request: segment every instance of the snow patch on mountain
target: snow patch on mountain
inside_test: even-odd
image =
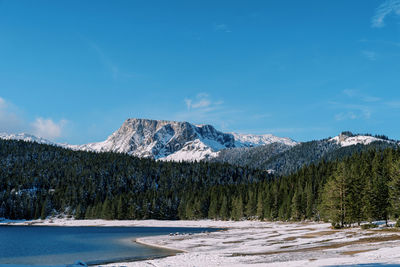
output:
[[[34,142],[42,144],[57,145],[57,144],[53,142],[43,138],[28,134],[24,133],[14,134],[0,133],[0,139],[9,140],[21,140],[27,142]]]
[[[379,141],[382,142],[395,143],[394,141],[382,139],[376,137],[365,135],[348,136],[344,134],[341,134],[337,136],[330,139],[328,140],[334,142],[335,142],[342,147],[345,147],[359,144],[366,145]]]
[[[186,122],[140,119],[127,119],[120,128],[110,136],[104,142],[93,143],[74,147],[74,149],[103,152],[108,151],[124,153],[140,157],[147,157],[157,159],[165,158],[178,161],[186,159],[190,161],[203,159],[221,149],[234,147],[234,139],[232,135],[223,133],[216,130],[212,125],[201,125],[197,126]]]
[[[198,161],[206,159],[214,158],[218,155],[219,151],[217,151],[198,139],[195,140],[190,142],[186,143],[183,148],[179,150],[174,153],[167,156],[163,158],[160,158],[160,160],[167,161],[178,161],[176,162],[186,161],[191,162]]]
[[[224,133],[217,130],[212,125],[202,124],[196,125],[186,122],[169,121],[161,120],[137,119],[132,118],[125,121],[119,129],[112,134],[104,141],[80,145],[58,144],[45,139],[26,134],[0,134],[0,138],[5,139],[21,140],[59,146],[69,149],[78,150],[100,152],[110,152],[125,153],[133,156],[151,158],[159,160],[174,161],[198,161],[217,157],[220,150],[231,148],[252,147],[271,144],[272,143],[281,143],[292,147],[298,143],[288,138],[282,138],[274,136],[270,134],[262,135],[257,135],[232,133]]]
[[[235,147],[253,147],[262,145],[266,145],[274,143],[281,143],[290,146],[294,146],[298,144],[298,143],[293,140],[289,138],[283,137],[278,137],[271,134],[257,135],[250,134],[246,134],[232,133],[235,139]]]

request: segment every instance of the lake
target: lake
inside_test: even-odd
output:
[[[99,264],[123,261],[130,261],[149,258],[153,258],[174,255],[174,251],[144,246],[134,242],[135,238],[139,237],[155,235],[163,235],[173,233],[198,233],[206,231],[214,231],[219,230],[214,228],[150,227],[66,227],[44,226],[0,226],[0,264],[27,265],[63,265],[72,264],[79,260],[89,264]]]

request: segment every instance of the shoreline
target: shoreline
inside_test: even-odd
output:
[[[134,242],[141,245],[149,247],[153,247],[156,248],[170,251],[176,254],[179,253],[188,253],[188,251],[183,250],[179,250],[171,248],[166,246],[158,245],[152,243],[148,243],[148,242],[141,240],[143,239],[151,237],[155,237],[153,236],[149,236],[145,237],[137,238],[132,242]],[[164,256],[167,257],[169,256]],[[160,237],[162,237],[161,235]]]
[[[297,266],[331,266],[347,264],[400,264],[400,256],[398,252],[400,245],[400,231],[370,230],[363,230],[359,228],[350,228],[338,230],[332,229],[328,223],[305,222],[290,223],[278,222],[244,221],[216,221],[210,220],[188,221],[166,221],[152,220],[130,221],[83,220],[61,219],[51,219],[53,220],[19,221],[0,221],[0,225],[68,226],[86,226],[109,227],[115,226],[146,227],[171,227],[222,228],[227,230],[189,234],[149,236],[139,237],[131,241],[142,245],[176,252],[176,254],[160,258],[144,259],[128,262],[116,262],[97,266],[124,266],[129,267],[154,266],[247,266],[273,266],[282,265],[286,267]]]

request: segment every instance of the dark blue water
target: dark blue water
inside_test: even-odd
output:
[[[41,265],[61,265],[72,264],[79,260],[89,264],[136,260],[147,258],[153,258],[174,255],[173,251],[149,247],[137,244],[133,241],[138,237],[156,235],[163,235],[171,233],[197,233],[205,231],[214,231],[218,229],[202,228],[138,227],[58,227],[36,226],[0,226],[0,264]]]

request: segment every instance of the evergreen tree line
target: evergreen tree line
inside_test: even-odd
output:
[[[305,166],[295,173],[286,176],[274,177],[264,171],[218,163],[183,163],[161,162],[114,153],[96,153],[68,150],[57,147],[17,141],[0,141],[0,217],[15,219],[43,218],[49,215],[60,213],[66,213],[79,218],[130,219],[199,219],[203,218],[240,220],[245,219],[280,220],[327,220],[340,227],[365,221],[396,219],[400,217],[400,151],[391,147],[383,150],[375,149],[358,152],[341,160],[325,161]]]
[[[149,159],[143,159],[117,153],[98,153],[68,150],[59,147],[21,141],[5,140],[0,140],[0,217],[15,219],[23,219],[44,218],[50,215],[65,213],[80,218],[129,219],[179,219],[178,212],[182,196],[189,192],[205,191],[215,185],[228,185],[252,183],[268,179],[269,175],[265,172],[244,167],[234,167],[228,164],[202,162],[198,163],[180,163],[156,161]]]
[[[400,150],[390,148],[383,150],[372,150],[356,153],[342,160],[337,160],[329,162],[324,161],[304,167],[292,175],[274,178],[251,184],[214,186],[208,191],[183,196],[179,213],[179,218],[192,219],[205,218],[238,220],[255,218],[269,220],[292,220],[297,221],[301,220],[330,221],[337,227],[341,227],[356,224],[367,221],[398,219],[400,215]]]

